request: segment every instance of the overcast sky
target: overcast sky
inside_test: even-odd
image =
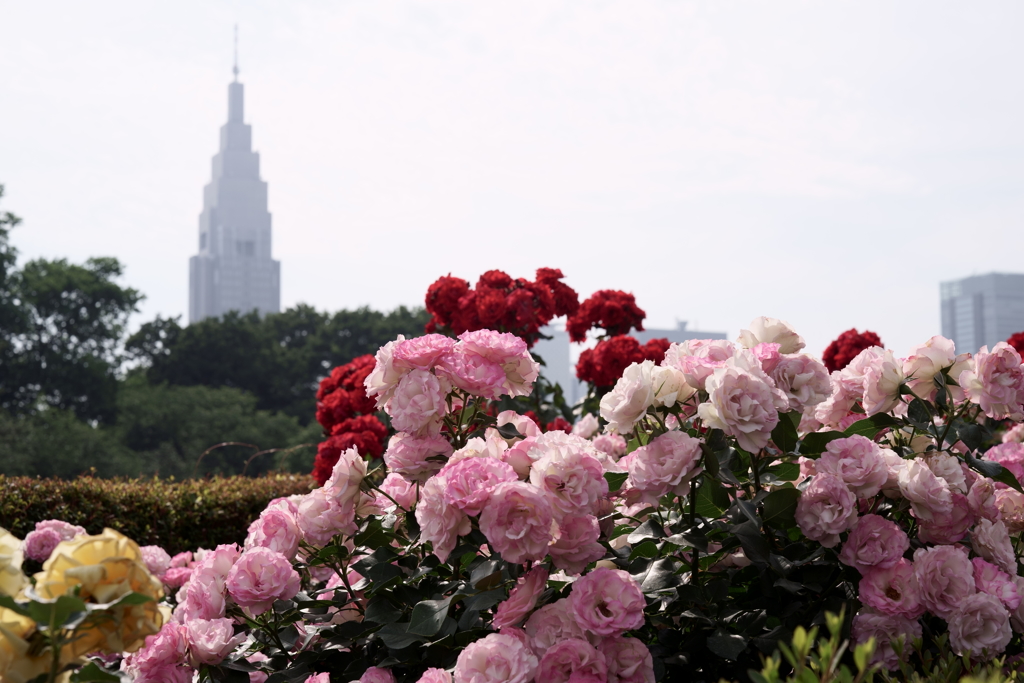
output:
[[[703,2],[440,2],[112,2],[0,2],[0,182],[8,188],[3,206],[25,218],[12,237],[24,258],[115,256],[127,265],[125,282],[147,294],[137,323],[155,316],[187,313],[188,257],[197,251],[201,194],[226,114],[233,24],[239,23],[241,80],[246,84],[246,114],[269,188],[276,258],[282,259],[282,304],[309,303],[321,309],[420,304],[427,285],[447,272],[472,280],[491,267],[529,278],[538,266],[560,267],[583,297],[602,287],[633,291],[653,328],[688,319],[692,327],[736,334],[754,315],[772,315],[793,322],[816,354],[845,328],[873,329],[899,354],[939,331],[939,281],[992,271],[1024,272],[1024,3],[1011,1]]]

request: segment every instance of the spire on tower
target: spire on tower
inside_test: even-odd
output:
[[[238,26],[239,25],[235,24],[234,29],[234,64],[233,68],[234,80],[236,83],[239,72],[238,63]]]

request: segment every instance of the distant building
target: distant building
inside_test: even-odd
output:
[[[244,122],[243,85],[237,81],[238,70],[236,62],[234,82],[229,84],[228,121],[220,130],[220,150],[212,159],[212,180],[204,187],[203,208],[199,221],[199,253],[190,259],[190,283],[189,322],[196,322],[208,317],[216,317],[233,310],[245,313],[255,310],[262,314],[280,312],[280,262],[272,258],[271,216],[267,208],[267,183],[259,177],[259,155],[251,149],[251,126]]]
[[[567,402],[574,404],[584,397],[585,384],[576,378],[574,357],[567,332],[551,327],[545,327],[541,329],[545,335],[552,336],[550,340],[539,340],[531,350],[546,362],[542,372],[552,383],[557,383],[562,387]],[[666,338],[671,342],[676,343],[691,339],[726,339],[726,334],[722,332],[705,332],[687,329],[687,321],[677,322],[677,329],[650,329],[640,332],[634,330],[630,334],[643,344],[651,339]]]
[[[943,336],[953,340],[957,351],[975,353],[983,346],[991,347],[998,342],[1004,341],[1016,332],[1024,331],[1024,274],[991,273],[940,284],[941,311],[941,328]]]

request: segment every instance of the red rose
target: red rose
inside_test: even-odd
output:
[[[824,352],[822,358],[825,366],[831,372],[843,369],[863,350],[874,346],[882,346],[882,342],[876,333],[867,330],[861,334],[854,328],[841,333],[838,338],[831,342]]]

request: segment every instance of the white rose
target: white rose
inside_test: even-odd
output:
[[[802,337],[796,333],[790,324],[784,321],[774,318],[761,316],[753,320],[750,325],[750,329],[741,330],[737,342],[746,348],[752,348],[760,343],[776,343],[780,345],[779,352],[783,354],[790,354],[797,353],[805,347],[805,343]]]
[[[769,442],[771,433],[779,419],[775,405],[777,389],[758,378],[753,374],[734,365],[728,365],[717,369],[705,382],[709,395],[708,402],[698,406],[698,414],[708,426],[719,429],[736,438],[741,448],[755,454]]]
[[[619,433],[627,433],[646,413],[647,409],[654,404],[655,398],[653,379],[653,370],[655,366],[653,361],[647,360],[642,363],[632,363],[625,371],[612,390],[601,399],[600,406],[601,417],[609,423],[609,427]]]

